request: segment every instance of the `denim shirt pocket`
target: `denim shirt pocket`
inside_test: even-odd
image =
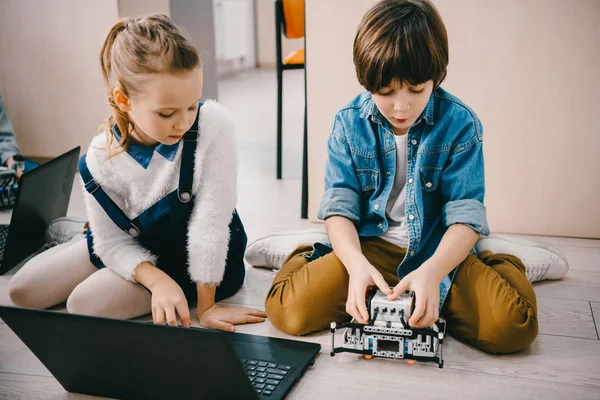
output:
[[[372,191],[376,189],[378,185],[379,171],[372,169],[356,169],[357,178],[362,192],[367,192]]]
[[[440,186],[443,169],[442,167],[429,166],[425,165],[420,168],[420,173],[423,201],[423,214],[426,219],[434,219],[441,216],[442,202],[440,191]]]

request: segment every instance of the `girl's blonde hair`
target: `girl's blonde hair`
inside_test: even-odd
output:
[[[200,67],[201,62],[199,52],[195,47],[172,22],[169,17],[163,14],[152,14],[143,17],[122,19],[113,25],[104,41],[100,54],[100,62],[106,90],[108,102],[111,108],[112,115],[105,120],[102,128],[106,131],[109,149],[113,139],[111,127],[116,123],[122,136],[119,143],[122,149],[126,149],[129,144],[132,125],[127,113],[120,110],[114,100],[113,93],[114,88],[119,87],[129,99],[140,92],[147,74],[162,73],[175,73],[187,71]]]

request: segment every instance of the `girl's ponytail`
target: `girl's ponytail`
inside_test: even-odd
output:
[[[129,141],[129,134],[128,136],[130,122],[127,113],[120,110],[115,102],[112,90],[114,87],[111,83],[113,80],[113,56],[112,52],[119,35],[127,26],[129,19],[122,19],[113,25],[106,37],[100,52],[100,64],[103,77],[107,91],[107,97],[108,103],[111,108],[111,115],[103,122],[103,127],[107,135],[109,148],[114,137],[112,133],[112,126],[116,123],[121,133],[121,139],[120,144],[122,148],[126,148]]]

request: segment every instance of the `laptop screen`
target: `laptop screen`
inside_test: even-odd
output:
[[[5,273],[43,245],[45,232],[50,222],[57,218],[66,216],[72,189],[80,147],[76,147],[68,152],[24,174],[20,180],[16,203],[13,211],[5,249],[4,257],[0,266],[0,274]]]

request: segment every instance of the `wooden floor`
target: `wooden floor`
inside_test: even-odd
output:
[[[329,356],[330,334],[324,333],[296,339],[321,343],[323,348],[314,365],[294,389],[289,399],[372,399],[399,398],[442,399],[600,399],[600,343],[598,332],[600,321],[600,241],[565,238],[540,237],[536,239],[555,245],[568,257],[571,269],[564,281],[544,282],[534,285],[538,295],[540,334],[529,349],[518,354],[503,356],[489,356],[449,337],[444,346],[445,368],[439,369],[433,364],[416,364],[378,359],[366,361],[356,355],[340,354],[333,358]],[[285,121],[284,180],[275,180],[275,73],[262,71],[250,73],[222,82],[220,93],[222,103],[232,111],[238,122],[238,147],[240,155],[239,210],[251,240],[270,231],[324,227],[300,219],[300,193],[302,134],[302,71],[286,71],[285,102]],[[0,399],[84,399],[93,397],[67,393],[4,323],[0,321]],[[239,293],[224,302],[260,307],[273,276],[272,272],[249,267],[246,283]],[[239,332],[289,338],[291,337],[276,330],[268,321],[262,324],[238,327]],[[82,216],[83,210],[79,190],[74,191],[69,213]],[[7,283],[14,271],[0,278],[0,304],[8,304]],[[8,221],[8,215],[0,215],[1,220]]]

